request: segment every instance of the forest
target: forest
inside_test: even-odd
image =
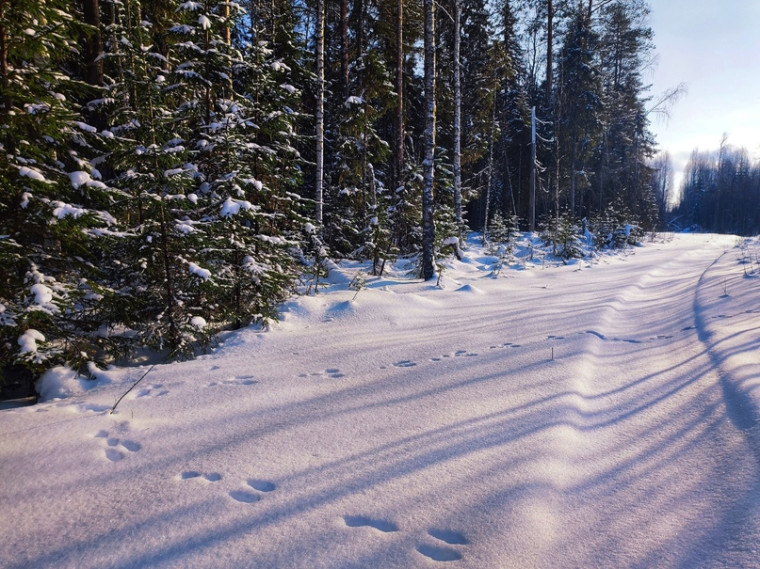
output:
[[[646,2],[638,0],[307,0],[0,0],[0,365],[5,372],[20,365],[37,372],[62,362],[76,369],[130,355],[143,346],[175,358],[191,355],[220,331],[277,318],[277,304],[297,290],[313,289],[335,258],[371,260],[373,274],[382,274],[387,259],[419,255],[419,276],[433,278],[436,260],[469,230],[483,231],[485,239],[506,240],[518,230],[541,231],[548,241],[567,241],[585,229],[603,247],[615,244],[621,228],[658,229],[665,220],[668,186],[652,160],[656,146],[648,124],[665,107],[668,95],[653,98],[644,79],[655,49]],[[714,187],[709,199],[728,201],[742,178],[742,157],[723,151],[716,163],[695,155],[690,178],[695,188]],[[702,217],[716,215],[706,193],[686,191],[682,207]],[[709,221],[724,230],[750,229],[757,220],[728,215]]]
[[[757,206],[760,201],[760,163],[751,160],[747,149],[732,147],[725,135],[717,151],[704,151],[694,150],[686,167],[677,205],[668,215],[672,227],[679,229],[688,228],[703,231],[750,236],[760,234],[760,212]],[[663,164],[663,168],[657,171],[655,177],[661,185],[666,185],[669,175],[667,164]]]

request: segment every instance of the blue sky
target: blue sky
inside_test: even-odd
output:
[[[694,148],[705,150],[717,149],[725,132],[731,145],[747,148],[753,158],[760,159],[760,32],[760,2],[753,0],[696,1],[692,0],[648,0],[651,7],[650,24],[655,33],[657,60],[651,79],[653,98],[684,82],[688,91],[673,108],[668,122],[653,118],[652,125],[661,149],[670,152],[677,174],[681,172]]]

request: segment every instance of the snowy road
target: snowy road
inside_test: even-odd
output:
[[[282,322],[269,331],[243,330],[212,354],[191,362],[157,367],[109,414],[112,404],[148,367],[107,371],[94,388],[83,391],[78,380],[63,382],[72,390],[67,398],[0,414],[0,566],[10,568],[420,568],[440,565],[463,568],[758,568],[760,562],[760,450],[757,415],[760,386],[757,281],[746,276],[735,237],[679,236],[625,256],[604,258],[595,265],[505,270],[498,279],[489,278],[489,258],[474,249],[444,272],[444,289],[411,281],[370,280],[360,293],[340,287],[289,304]]]

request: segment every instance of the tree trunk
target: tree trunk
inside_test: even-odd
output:
[[[348,30],[348,0],[341,0],[340,5],[340,29],[341,51],[341,72],[342,90],[344,101],[350,96],[349,85],[349,53]]]
[[[552,0],[547,0],[547,24],[546,67],[545,98],[547,107],[550,109],[551,105],[553,82],[553,45],[554,25],[553,21],[554,17],[554,8]]]
[[[537,165],[536,146],[536,111],[534,106],[531,110],[531,159],[530,182],[529,209],[529,232],[534,232],[536,228],[536,169]]]
[[[324,0],[317,0],[317,24],[315,41],[316,45],[317,75],[318,86],[316,116],[316,169],[315,200],[316,204],[315,219],[320,231],[323,224],[323,189],[324,167],[324,114],[325,80],[324,36],[325,20],[325,11]]]
[[[6,24],[6,6],[7,0],[0,0],[0,79],[3,91],[2,98],[2,112],[3,122],[4,124],[11,112],[12,102],[9,89],[10,83],[8,57],[9,51]],[[7,150],[12,153],[14,149],[6,145]]]
[[[425,281],[435,277],[434,247],[435,235],[433,191],[434,187],[435,124],[436,120],[435,79],[435,7],[434,0],[424,0],[424,62],[425,118],[424,143],[422,213],[422,277]]]
[[[574,138],[572,143],[570,181],[570,199],[569,208],[572,219],[574,218],[576,209],[576,200],[577,178],[577,139]]]
[[[492,193],[495,143],[496,141],[496,105],[495,102],[492,106],[491,126],[489,156],[488,155],[487,170],[486,197],[485,202],[485,215],[483,231],[484,241],[487,241],[489,219],[490,215],[490,204]]]
[[[403,80],[404,64],[403,27],[404,19],[403,0],[398,0],[397,5],[397,26],[396,31],[397,55],[396,64],[396,90],[397,94],[396,115],[396,134],[395,157],[395,183],[394,190],[403,185],[404,167],[404,84]]]
[[[455,219],[458,231],[460,232],[463,224],[461,178],[461,109],[462,101],[460,53],[461,41],[461,0],[454,0],[454,96],[455,100],[454,119],[454,125],[453,176],[453,187],[455,203]]]
[[[162,202],[160,209],[161,252],[164,271],[164,283],[166,298],[166,315],[168,319],[169,327],[169,340],[171,345],[172,351],[179,347],[180,339],[180,333],[178,321],[177,304],[174,285],[174,275],[172,269],[171,254],[169,250],[169,244],[168,229],[166,221],[165,207]]]
[[[83,12],[85,23],[93,27],[93,29],[88,31],[84,49],[85,71],[84,75],[87,82],[92,85],[102,85],[104,80],[102,62],[98,59],[103,49],[102,43],[99,4],[99,0],[83,0]]]

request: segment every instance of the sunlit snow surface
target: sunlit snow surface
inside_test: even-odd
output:
[[[360,291],[348,286],[361,266],[345,266],[320,293],[286,303],[281,322],[264,331],[252,327],[229,335],[222,346],[195,361],[155,367],[110,413],[115,401],[151,368],[113,368],[91,383],[60,369],[46,377],[48,402],[0,413],[0,566],[7,568],[346,568],[627,568],[758,567],[760,556],[760,445],[757,410],[760,399],[760,279],[756,244],[720,236],[680,235],[659,237],[632,252],[566,265],[536,259],[505,266],[494,276],[496,258],[471,243],[463,261],[449,261],[438,286],[405,278],[401,262],[380,279],[367,275]]]

